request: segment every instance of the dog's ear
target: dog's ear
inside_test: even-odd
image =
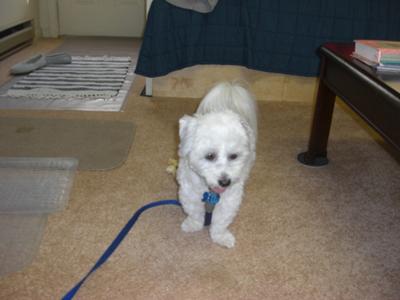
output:
[[[193,134],[197,123],[197,119],[194,117],[189,116],[185,115],[179,121],[179,134],[180,138],[179,153],[178,153],[180,157],[183,157],[187,155],[190,151],[192,146],[193,138]]]
[[[253,152],[255,152],[256,146],[257,133],[255,133],[253,129],[249,124],[249,123],[242,119],[240,119],[240,122],[246,133],[249,139],[250,145],[250,150]]]

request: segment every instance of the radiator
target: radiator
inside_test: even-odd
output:
[[[19,50],[19,49],[32,43],[34,36],[34,31],[33,26],[31,21],[27,21],[9,28],[0,32],[0,59],[1,59]]]

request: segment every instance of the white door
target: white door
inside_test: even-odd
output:
[[[144,28],[146,8],[145,7],[145,0],[58,0],[60,35],[97,36],[135,37],[142,37]]]

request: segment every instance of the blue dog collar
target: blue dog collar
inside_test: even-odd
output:
[[[202,202],[205,202],[205,211],[206,209],[205,216],[204,226],[208,226],[211,224],[212,214],[213,210],[215,206],[219,201],[220,199],[220,195],[216,193],[212,192],[205,192],[203,195]]]
[[[203,195],[202,201],[206,203],[213,204],[211,205],[215,205],[219,202],[220,198],[220,195],[216,193],[212,192],[205,192]]]

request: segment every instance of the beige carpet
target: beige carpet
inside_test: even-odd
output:
[[[82,120],[76,119],[72,120],[55,118],[10,118],[4,117],[0,119],[0,156],[33,157],[76,157],[79,161],[79,170],[106,170],[118,167],[123,164],[126,159],[133,142],[135,128],[132,122],[109,121],[93,120]]]
[[[312,109],[311,105],[287,102],[260,103],[260,125],[257,161],[246,190],[246,196],[239,214],[231,228],[237,239],[237,246],[231,251],[212,244],[206,231],[193,234],[182,233],[179,228],[184,216],[178,207],[156,208],[144,214],[134,229],[111,258],[87,283],[76,299],[319,299],[398,299],[400,291],[400,170],[398,162],[346,113],[336,106],[329,148],[330,165],[322,168],[305,167],[296,161],[296,155],[306,147]],[[134,119],[137,126],[134,149],[122,167],[106,172],[78,172],[68,208],[64,212],[50,216],[39,254],[30,268],[0,279],[0,299],[58,299],[78,281],[92,266],[134,211],[144,204],[157,199],[176,198],[177,183],[165,170],[169,158],[175,157],[177,145],[177,122],[179,117],[194,110],[198,101],[132,97],[123,119]]]

